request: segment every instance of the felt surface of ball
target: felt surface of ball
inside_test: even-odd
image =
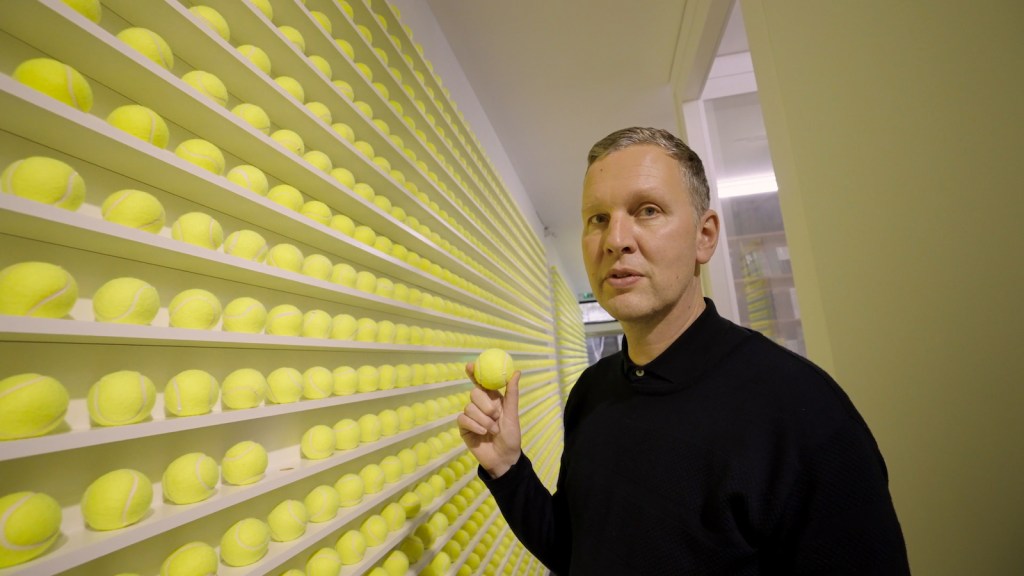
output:
[[[72,67],[54,59],[46,58],[35,58],[24,61],[17,66],[13,74],[15,80],[27,86],[84,112],[89,112],[93,104],[93,95],[90,85],[84,76]]]
[[[303,374],[303,396],[308,399],[320,399],[330,397],[333,393],[333,376],[331,371],[325,367],[319,366],[315,366],[307,369]]]
[[[359,445],[361,436],[361,430],[359,424],[355,420],[346,418],[338,421],[333,427],[335,434],[335,446],[337,450],[347,450],[355,448]]]
[[[231,112],[262,133],[269,135],[271,126],[270,118],[263,108],[257,105],[249,103],[240,103],[232,108]]]
[[[183,141],[175,148],[175,154],[179,157],[201,168],[218,175],[223,175],[225,168],[225,159],[223,154],[217,146],[205,140],[196,138]]]
[[[303,215],[323,225],[328,225],[333,215],[331,209],[324,203],[320,201],[312,200],[304,203],[299,211]]]
[[[343,565],[353,565],[358,563],[362,560],[367,546],[365,537],[361,531],[357,530],[350,530],[343,533],[336,543],[335,548]]]
[[[304,155],[305,149],[304,142],[300,135],[293,130],[285,129],[280,129],[275,131],[270,135],[272,139],[279,143],[287,150],[293,154],[300,156]]]
[[[302,374],[296,369],[289,367],[281,367],[271,372],[267,378],[268,385],[267,392],[267,400],[277,404],[282,404],[295,402],[300,399],[302,392]]]
[[[318,150],[310,150],[303,155],[303,159],[318,169],[329,174],[333,167],[333,162],[327,154]],[[307,107],[313,110],[312,104],[321,104],[315,102],[307,105]]]
[[[172,461],[165,470],[162,479],[162,486],[164,497],[167,501],[177,504],[189,504],[205,500],[214,494],[218,482],[219,472],[217,462],[212,458],[200,452],[193,452],[180,456]]]
[[[347,236],[351,237],[354,232],[356,226],[353,220],[349,216],[342,214],[335,214],[328,223],[329,227]]]
[[[204,96],[212,100],[221,106],[226,106],[229,97],[227,89],[223,82],[220,78],[213,74],[202,70],[193,70],[182,75],[182,80],[195,89]]]
[[[395,531],[401,528],[405,523],[407,519],[405,508],[399,502],[391,502],[382,509],[381,515],[387,523],[388,531]]]
[[[222,382],[221,401],[226,408],[235,409],[247,409],[259,406],[265,397],[267,389],[267,381],[261,372],[250,368],[241,368],[230,373]]]
[[[99,0],[63,0],[64,3],[83,16],[96,23],[100,22],[102,14],[102,7]]]
[[[324,103],[317,101],[312,101],[305,104],[306,108],[315,115],[318,119],[326,124],[330,125],[333,119],[333,115],[329,107]],[[333,166],[328,164],[326,167],[321,167],[322,171],[329,172]]]
[[[300,272],[301,274],[322,280],[327,280],[333,271],[333,264],[327,257],[321,254],[310,254],[304,258]]]
[[[379,372],[376,367],[368,365],[363,365],[356,370],[357,374],[357,392],[372,392],[379,389]]]
[[[204,5],[199,5],[189,8],[189,11],[197,17],[200,22],[211,30],[225,41],[230,41],[230,28],[228,23],[222,15],[215,9]]]
[[[330,338],[340,340],[352,340],[356,335],[358,327],[357,319],[347,314],[339,314],[332,319]]]
[[[306,576],[335,576],[339,574],[342,564],[339,554],[333,547],[322,547],[312,554],[306,563]]]
[[[250,5],[251,4],[261,12],[266,19],[272,21],[274,15],[273,8],[269,0],[249,0]]]
[[[147,58],[165,69],[170,70],[174,67],[174,55],[168,43],[158,34],[150,29],[139,27],[130,27],[117,33],[117,38]]]
[[[141,520],[149,510],[153,496],[152,484],[148,477],[138,471],[129,469],[119,469],[104,474],[91,483],[84,493],[81,502],[81,511],[86,524],[93,529],[102,531],[118,529],[134,524]]]
[[[266,324],[267,311],[263,304],[250,297],[240,297],[233,300],[224,308],[222,329],[229,332],[252,333],[262,333]]]
[[[205,248],[217,250],[223,243],[223,228],[217,220],[202,212],[189,212],[179,217],[172,227],[172,238]]]
[[[84,179],[68,164],[57,159],[41,156],[32,156],[14,162],[7,166],[0,177],[0,191],[72,211],[77,210],[84,201],[86,190]]]
[[[306,45],[304,37],[298,30],[291,26],[283,25],[278,27],[279,32],[302,52],[305,53]]]
[[[176,416],[190,416],[208,414],[219,398],[219,385],[216,379],[206,371],[195,369],[190,369],[181,372],[171,378],[164,391],[164,404],[167,412]]]
[[[268,313],[266,327],[266,333],[271,335],[292,336],[297,336],[301,333],[303,314],[297,307],[289,304],[281,304],[271,309]]]
[[[49,495],[38,492],[22,491],[0,497],[0,568],[16,565],[26,562],[43,554],[54,544],[60,535],[60,527],[62,519],[62,510],[57,501]]]
[[[271,266],[293,272],[300,272],[304,259],[301,251],[296,246],[286,243],[280,243],[272,247],[268,252],[265,261],[265,263]]]
[[[377,276],[370,271],[364,270],[357,272],[354,287],[358,290],[371,293],[375,290],[377,282]]]
[[[372,201],[376,194],[373,188],[368,184],[360,182],[352,187],[353,192],[368,201]],[[367,243],[372,245],[372,242]]]
[[[325,522],[332,519],[336,516],[339,505],[339,497],[338,493],[332,486],[326,485],[320,485],[311,490],[306,496],[304,500],[304,504],[307,510],[309,517],[309,521],[316,523]]]
[[[388,527],[386,520],[379,515],[375,515],[368,516],[361,525],[360,530],[366,539],[367,546],[371,547],[380,545],[387,539]]]
[[[270,540],[270,530],[266,523],[255,518],[247,518],[237,522],[228,529],[221,538],[220,555],[223,562],[229,566],[238,567],[250,565],[258,561],[267,553]]]
[[[103,426],[117,426],[137,423],[149,418],[156,399],[156,390],[152,380],[137,371],[124,370],[111,373],[104,376],[90,387],[87,397],[88,412],[93,423]]]
[[[238,230],[230,234],[224,241],[223,248],[225,253],[231,255],[259,263],[263,262],[266,256],[268,250],[266,240],[257,232],[250,230]]]
[[[329,63],[324,57],[317,55],[310,55],[309,59],[318,70],[329,80],[332,78],[332,68]]]
[[[296,212],[300,211],[305,202],[301,192],[293,186],[285,184],[280,184],[271,188],[267,194],[267,199],[288,209]]]
[[[168,308],[170,326],[180,328],[200,329],[207,330],[213,329],[220,320],[223,310],[219,301],[211,292],[201,289],[188,289],[176,295],[172,300]]]
[[[305,103],[305,91],[302,85],[295,78],[288,76],[279,76],[274,78],[274,82],[293,98],[301,103]]]
[[[107,117],[107,122],[123,131],[160,148],[165,148],[169,140],[169,128],[161,116],[149,108],[135,104],[121,106],[110,112]]]
[[[425,548],[423,541],[418,537],[414,535],[410,535],[401,542],[398,549],[407,556],[410,562],[416,563],[421,558]]]
[[[164,561],[161,566],[160,576],[189,576],[215,574],[217,570],[218,558],[216,550],[205,542],[195,541],[183,545],[170,554]]]
[[[0,314],[52,318],[60,318],[68,315],[78,299],[78,285],[74,278],[63,268],[54,264],[43,262],[21,262],[5,267],[0,273]]]
[[[259,443],[247,440],[238,443],[229,448],[222,459],[221,466],[223,479],[226,483],[234,485],[247,485],[257,482],[263,477],[268,465],[268,456],[265,448]]]
[[[308,520],[308,515],[304,504],[298,500],[290,499],[281,502],[273,508],[268,517],[272,540],[280,542],[292,541],[303,535],[306,531]]]
[[[238,165],[229,170],[226,177],[232,182],[238,185],[262,196],[266,196],[269,190],[269,182],[264,172],[258,168],[250,165]]]
[[[383,437],[394,435],[399,431],[399,418],[396,410],[392,409],[385,409],[379,413],[378,418],[381,427],[380,432]]]
[[[304,337],[325,339],[330,337],[333,319],[326,311],[320,310],[311,310],[304,313],[301,335]]]
[[[96,320],[102,322],[130,324],[149,325],[155,317],[160,307],[159,295],[154,287],[142,280],[128,277],[124,277],[111,280],[102,285],[93,296],[93,308]]]
[[[267,53],[257,46],[250,44],[246,44],[237,47],[239,53],[265,74],[270,75],[272,71],[272,63]]]
[[[381,566],[388,576],[403,576],[408,572],[410,565],[409,559],[403,551],[395,550],[387,556]]]
[[[503,350],[495,348],[485,350],[476,358],[474,368],[474,378],[479,385],[490,390],[498,390],[504,387],[514,372],[514,365],[511,356]]]
[[[342,507],[349,507],[354,506],[360,502],[364,494],[365,487],[363,479],[360,475],[351,473],[346,473],[337,480],[334,486],[339,495],[339,505]]]
[[[334,430],[330,427],[325,425],[315,425],[306,430],[301,439],[301,452],[304,457],[311,460],[317,460],[329,457],[333,454],[336,446]]]
[[[26,373],[7,377],[0,381],[0,441],[41,436],[55,429],[63,422],[69,403],[69,396],[65,387],[55,378],[34,373]]]
[[[380,492],[384,484],[384,475],[380,466],[374,463],[369,463],[360,470],[359,475],[363,481],[365,494],[374,494]]]
[[[165,209],[159,200],[153,195],[147,192],[133,189],[125,189],[110,194],[104,201],[101,208],[102,217],[111,222],[157,234],[164,226],[166,219]]]
[[[414,451],[409,448],[404,448],[398,453],[398,457],[401,464],[401,471],[403,475],[412,473],[417,467],[417,459]]]
[[[363,317],[357,320],[357,327],[355,335],[355,340],[358,342],[375,342],[377,334],[377,322],[370,318]]]

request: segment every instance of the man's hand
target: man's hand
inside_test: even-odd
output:
[[[499,477],[509,470],[519,459],[521,452],[521,434],[518,410],[520,371],[514,372],[506,387],[504,396],[499,392],[485,389],[476,383],[473,375],[475,363],[469,362],[466,367],[466,373],[476,386],[471,392],[470,401],[458,418],[458,424],[463,440],[485,470],[494,478]]]

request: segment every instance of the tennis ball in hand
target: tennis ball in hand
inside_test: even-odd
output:
[[[343,534],[336,542],[335,548],[343,565],[353,565],[359,563],[362,559],[365,553],[366,547],[366,539],[360,530],[349,530]]]
[[[169,140],[169,129],[162,117],[147,107],[135,104],[116,107],[107,117],[107,122],[113,126],[122,130],[142,140],[161,148],[165,148]]]
[[[172,228],[172,236],[175,240],[182,241],[205,248],[216,250],[222,245],[224,234],[220,223],[209,215],[201,212],[189,212],[179,217],[175,222]]]
[[[222,313],[222,307],[218,299],[211,292],[201,289],[188,289],[180,293],[173,298],[169,306],[170,326],[180,328],[185,328],[209,330],[214,328],[220,320]]]
[[[289,304],[281,304],[271,309],[268,314],[267,319],[266,330],[267,334],[287,336],[297,336],[301,333],[303,314],[297,307]]]
[[[270,75],[272,71],[272,63],[267,53],[257,46],[250,44],[246,44],[237,47],[239,53],[265,74]]]
[[[240,103],[232,108],[231,112],[259,131],[267,135],[270,135],[271,122],[269,117],[263,108],[257,105],[249,103]]]
[[[297,539],[305,533],[308,521],[308,514],[304,504],[298,500],[290,499],[281,502],[273,508],[268,517],[268,522],[272,540],[280,542],[287,542]]]
[[[135,470],[127,469],[119,469],[102,475],[88,486],[82,498],[81,505],[82,514],[87,525],[96,530],[114,530],[134,524],[141,520],[149,510],[153,496],[152,484],[148,477]]]
[[[228,99],[228,92],[226,87],[219,77],[209,72],[198,70],[193,70],[183,75],[181,79],[195,89],[204,96],[212,100],[221,106],[226,106]]]
[[[151,30],[140,27],[132,27],[123,30],[117,34],[117,38],[139,52],[144,56],[167,70],[171,70],[174,65],[174,57],[170,47],[162,37]]]
[[[479,385],[490,390],[498,390],[504,387],[514,372],[513,360],[509,354],[502,349],[492,348],[483,351],[475,360],[474,371],[474,378]]]
[[[154,287],[142,280],[128,277],[124,277],[111,280],[102,285],[93,297],[93,307],[96,320],[102,322],[130,324],[149,325],[155,317],[160,307],[159,295]]]
[[[306,458],[312,460],[324,459],[333,455],[336,446],[334,430],[330,427],[325,425],[315,425],[307,430],[303,435],[300,444],[302,455]]]
[[[164,404],[167,412],[176,416],[190,416],[208,414],[216,403],[219,396],[219,385],[215,378],[206,371],[195,369],[190,369],[181,372],[174,376],[168,383],[164,392]]]
[[[312,554],[306,563],[305,568],[306,576],[334,576],[339,574],[342,564],[339,554],[333,547],[322,547]]]
[[[14,162],[7,166],[0,177],[0,191],[43,203],[50,204],[68,210],[74,211],[80,207],[85,198],[86,186],[82,177],[69,165],[59,160],[41,156],[32,156]]]
[[[353,473],[346,473],[337,480],[334,486],[339,495],[339,504],[343,507],[352,507],[359,503],[362,499],[364,492],[364,482],[361,476]]]
[[[332,519],[336,516],[339,505],[339,497],[338,493],[332,486],[326,485],[321,485],[316,487],[308,493],[304,500],[304,504],[307,510],[310,522],[325,522]]]
[[[279,404],[291,403],[298,401],[302,393],[302,374],[296,369],[288,367],[283,367],[274,370],[268,376],[267,400],[274,403]]]
[[[226,483],[234,485],[246,485],[254,483],[262,478],[268,465],[268,456],[264,447],[259,443],[252,441],[243,441],[234,445],[227,450],[221,464],[223,478]]]
[[[105,375],[91,386],[87,396],[87,405],[92,423],[103,426],[117,426],[137,423],[149,418],[156,399],[156,390],[152,380],[138,372],[125,370]]]
[[[219,148],[213,144],[203,139],[189,139],[180,143],[175,149],[175,154],[179,157],[199,167],[218,175],[223,175],[225,167],[225,158]]]
[[[23,262],[8,266],[0,272],[0,314],[52,318],[66,317],[78,299],[78,287],[74,278],[60,266],[42,262]]]
[[[49,432],[61,424],[67,411],[69,400],[68,392],[59,381],[51,377],[33,373],[27,373],[7,377],[0,381],[0,441],[40,436]]]
[[[296,246],[286,243],[282,243],[274,246],[268,251],[265,261],[268,265],[274,267],[293,272],[300,272],[304,259],[301,251]]]
[[[338,450],[347,450],[355,448],[359,445],[361,437],[361,430],[359,424],[354,420],[346,418],[338,421],[333,427],[335,435],[335,448]]]
[[[238,567],[250,565],[258,561],[267,553],[270,540],[270,530],[266,523],[254,518],[246,518],[232,525],[223,535],[221,541],[220,552],[222,561],[229,566]]]
[[[360,528],[361,531],[366,539],[367,546],[371,547],[380,545],[387,539],[388,527],[386,520],[379,515],[372,515],[365,519]]]
[[[218,11],[208,6],[198,5],[189,8],[189,11],[196,16],[201,23],[209,28],[225,41],[230,41],[230,28],[224,17]]]
[[[261,372],[250,368],[242,368],[232,372],[222,381],[221,401],[224,406],[231,409],[246,409],[255,407],[260,405],[265,397],[267,388],[267,381]]]
[[[15,80],[27,86],[84,112],[89,112],[93,104],[93,94],[90,86],[85,77],[74,68],[56,60],[45,58],[37,58],[27,60],[18,65],[13,74]]]
[[[253,333],[257,334],[263,332],[267,316],[267,311],[263,304],[251,297],[241,297],[233,300],[224,308],[222,329],[229,332]]]
[[[269,182],[264,172],[254,166],[248,165],[237,165],[227,172],[226,177],[232,182],[238,185],[262,196],[267,196],[269,189]]]
[[[104,201],[101,208],[102,217],[108,221],[153,233],[158,233],[164,226],[166,219],[164,207],[156,197],[146,192],[133,189],[125,189],[110,194]]]
[[[194,541],[180,547],[167,557],[161,565],[160,576],[191,576],[201,574],[216,574],[218,562],[216,550],[206,542]]]
[[[0,498],[0,568],[21,564],[39,556],[46,552],[59,536],[62,517],[62,510],[56,500],[44,493],[24,491],[6,495]]]
[[[217,485],[219,474],[217,462],[210,457],[200,452],[193,452],[181,456],[172,461],[165,470],[162,479],[162,486],[165,499],[176,504],[189,504],[205,500],[214,494]]]

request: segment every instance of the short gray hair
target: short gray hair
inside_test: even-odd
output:
[[[702,161],[696,153],[683,141],[668,131],[656,128],[630,127],[613,132],[593,145],[588,154],[587,161],[588,168],[597,161],[611,153],[635,145],[654,145],[661,148],[677,161],[690,191],[691,200],[698,220],[710,207],[710,192]]]

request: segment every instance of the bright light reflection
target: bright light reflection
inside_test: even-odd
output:
[[[721,199],[777,192],[778,186],[774,174],[765,174],[756,176],[739,178],[725,179],[717,181],[718,197]]]

